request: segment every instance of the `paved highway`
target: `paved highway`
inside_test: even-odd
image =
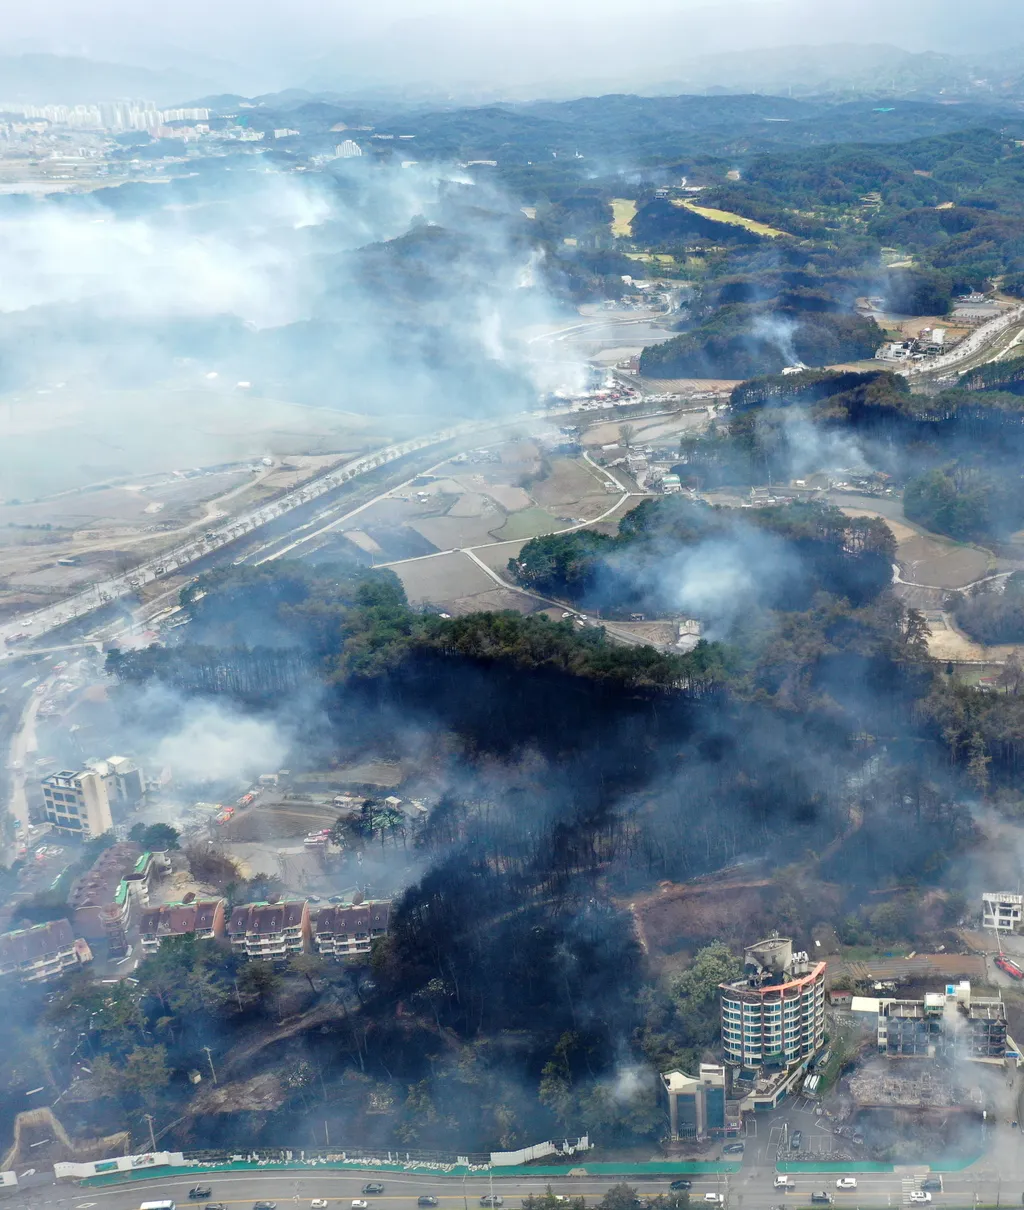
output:
[[[28,1208],[47,1206],[64,1210],[135,1210],[142,1201],[169,1198],[181,1207],[189,1205],[188,1190],[197,1183],[212,1186],[211,1200],[248,1210],[256,1200],[276,1200],[281,1210],[307,1206],[314,1197],[328,1199],[335,1210],[360,1197],[363,1183],[373,1178],[385,1184],[385,1194],[366,1199],[381,1210],[415,1210],[415,1199],[422,1193],[438,1197],[440,1210],[470,1210],[493,1187],[487,1175],[457,1177],[322,1171],[242,1173],[202,1176],[180,1174],[113,1187],[91,1188],[48,1184],[18,1191],[16,1204]],[[801,1210],[810,1205],[810,1193],[825,1189],[834,1195],[836,1207],[909,1207],[909,1193],[918,1188],[927,1167],[912,1167],[890,1174],[858,1175],[858,1189],[842,1193],[834,1187],[838,1174],[792,1176],[795,1188],[787,1194],[774,1188],[775,1167],[751,1146],[738,1174],[693,1178],[692,1204],[702,1204],[706,1193],[720,1193],[734,1209],[767,1210],[774,1205]],[[961,1207],[1021,1205],[1021,1176],[999,1176],[988,1169],[943,1177],[944,1191],[933,1193],[933,1206],[950,1210]],[[527,1194],[542,1194],[549,1183],[557,1193],[585,1196],[592,1204],[620,1177],[531,1178],[494,1178],[493,1191],[505,1199],[507,1210],[517,1210]],[[668,1177],[660,1179],[640,1178],[631,1180],[643,1198],[669,1191]]]
[[[99,609],[113,601],[137,593],[141,587],[199,562],[222,548],[370,472],[416,452],[452,442],[460,448],[472,448],[518,426],[541,419],[555,419],[561,414],[541,410],[506,418],[468,422],[398,443],[341,464],[261,507],[245,512],[145,561],[125,573],[102,580],[53,605],[9,619],[0,628],[0,641],[27,637],[36,643],[44,634]]]
[[[955,368],[957,372],[1001,358],[1008,348],[1016,345],[1020,334],[1016,333],[1008,343],[1002,339],[1024,320],[1024,305],[1019,305],[1001,313],[979,326],[948,353],[904,367],[900,372],[912,377],[932,375]]]

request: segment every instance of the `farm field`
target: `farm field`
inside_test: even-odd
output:
[[[544,606],[524,593],[503,589],[464,552],[451,552],[434,557],[394,565],[393,570],[401,580],[411,604],[433,606],[455,615],[484,610],[499,610],[512,609],[522,613],[534,613]]]

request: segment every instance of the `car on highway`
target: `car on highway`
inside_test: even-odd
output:
[[[932,1199],[932,1193],[927,1191],[919,1190],[921,1191],[912,1191],[909,1195],[909,1200],[911,1204],[924,1204],[931,1203]]]
[[[479,1197],[479,1205],[482,1207],[502,1207],[505,1201],[501,1195],[487,1194]]]
[[[420,1207],[435,1207],[439,1204],[437,1198],[432,1195],[420,1195],[417,1199],[417,1205]]]
[[[720,1193],[704,1193],[703,1202],[718,1205],[724,1204],[725,1200],[724,1194]]]
[[[203,1208],[203,1210],[227,1210],[227,1206],[223,1203],[207,1202]]]
[[[791,1137],[790,1144],[791,1150],[799,1150],[802,1145],[802,1132],[799,1130],[795,1130]]]
[[[788,1175],[776,1175],[774,1179],[774,1188],[788,1191],[796,1188],[795,1182]]]
[[[188,1198],[191,1200],[203,1200],[209,1198],[212,1193],[212,1186],[195,1186],[188,1191]]]
[[[277,1210],[277,1203],[272,1201],[264,1200],[253,1202],[253,1210]]]
[[[921,1189],[924,1191],[930,1190],[942,1192],[943,1190],[942,1177],[938,1175],[925,1177],[921,1182]]]
[[[725,1145],[723,1148],[723,1154],[743,1154],[746,1145],[742,1142],[734,1142]]]
[[[327,1210],[328,1204],[327,1199],[317,1198],[311,1201],[310,1206],[311,1210]]]
[[[853,1177],[841,1177],[836,1182],[836,1186],[837,1190],[849,1191],[857,1189],[857,1179]]]
[[[363,1195],[368,1195],[383,1194],[385,1187],[383,1183],[377,1182],[371,1182],[364,1185],[361,1191]]]
[[[689,1191],[692,1187],[692,1181],[689,1179],[681,1178],[671,1182],[669,1188],[674,1191]]]
[[[351,1210],[368,1210],[369,1204],[366,1200],[360,1199],[353,1199],[351,1203]]]
[[[818,1204],[831,1205],[834,1199],[832,1195],[826,1191],[820,1191],[818,1192],[812,1192],[810,1199],[812,1204]]]

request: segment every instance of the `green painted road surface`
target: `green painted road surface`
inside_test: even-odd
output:
[[[592,1176],[709,1176],[733,1174],[740,1170],[740,1163],[716,1162],[593,1163],[588,1164],[553,1166],[525,1165],[494,1168],[468,1168],[462,1165],[438,1166],[407,1164],[368,1164],[364,1161],[272,1162],[237,1162],[143,1169],[127,1172],[116,1172],[82,1179],[81,1185],[90,1187],[119,1184],[135,1180],[151,1180],[170,1175],[215,1175],[219,1173],[246,1172],[362,1172],[379,1175],[407,1174],[438,1177],[489,1176],[500,1178]]]

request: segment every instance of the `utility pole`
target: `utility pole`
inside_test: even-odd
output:
[[[151,1149],[154,1153],[156,1150],[156,1143],[153,1125],[153,1115],[147,1113],[142,1116],[147,1120],[149,1128],[151,1143]]]
[[[208,1046],[201,1047],[207,1054],[213,1082],[216,1086],[217,1082],[216,1073],[212,1059],[211,1048]]]

